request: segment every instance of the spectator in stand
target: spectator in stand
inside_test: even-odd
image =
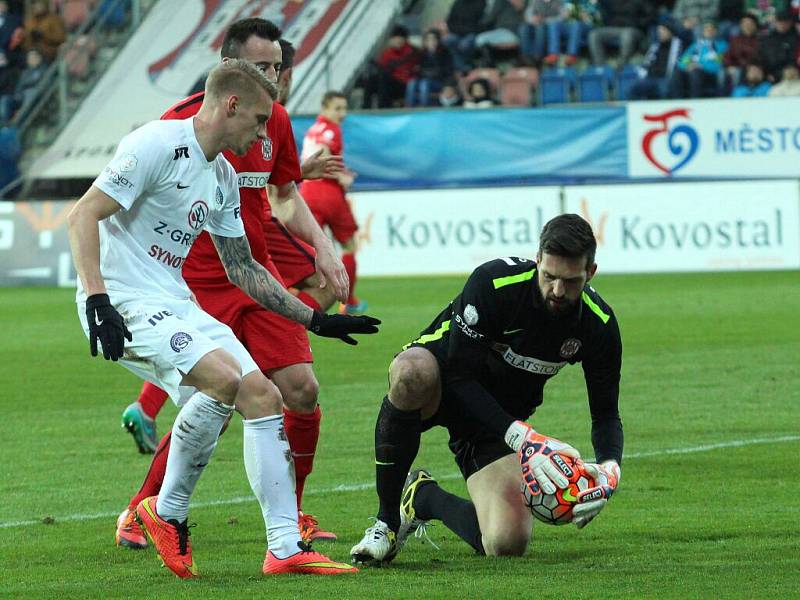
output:
[[[720,37],[730,42],[731,37],[739,33],[739,26],[741,18],[746,14],[744,10],[743,0],[720,0],[719,5],[719,16],[718,25]]]
[[[491,108],[497,104],[491,97],[491,88],[489,83],[486,79],[480,78],[474,80],[469,84],[468,91],[468,98],[464,101],[463,106],[468,109]]]
[[[602,65],[606,63],[606,57],[605,46],[609,44],[620,46],[620,52],[618,65],[621,69],[629,60],[635,50],[637,45],[653,21],[654,14],[652,3],[642,0],[608,0],[605,4],[603,19],[604,25],[595,28],[590,31],[588,39],[590,52],[593,64]]]
[[[26,66],[17,79],[12,96],[5,95],[0,98],[0,115],[3,121],[11,120],[17,108],[25,108],[34,100],[37,94],[39,84],[47,68],[39,51],[32,49],[26,53]]]
[[[455,69],[462,73],[467,73],[472,67],[473,54],[475,46],[475,39],[480,30],[480,26],[486,7],[486,0],[455,0],[446,19],[448,34],[443,41],[450,51],[453,57]]]
[[[720,79],[722,72],[722,58],[728,46],[727,42],[717,37],[717,28],[713,22],[704,23],[702,36],[689,47],[681,57],[671,80],[671,98],[687,98],[712,97],[718,95]]]
[[[548,54],[544,62],[548,64],[556,64],[561,50],[561,43],[564,36],[566,36],[566,55],[564,59],[564,65],[571,66],[577,62],[579,50],[590,30],[595,26],[599,25],[601,21],[600,5],[599,0],[577,0],[565,3],[562,20],[548,23]]]
[[[676,0],[672,14],[675,21],[681,24],[685,29],[693,32],[695,37],[699,37],[702,24],[711,21],[716,22],[719,17],[719,0]]]
[[[440,106],[444,108],[458,107],[463,105],[463,101],[459,92],[458,83],[453,79],[446,81],[439,95],[438,100]]]
[[[770,83],[764,79],[764,72],[761,66],[756,64],[750,64],[746,66],[744,81],[742,82],[733,89],[731,96],[735,98],[750,97],[766,97],[772,87]]]
[[[419,64],[420,57],[419,50],[408,42],[408,31],[405,27],[398,25],[392,29],[387,46],[381,53],[374,65],[376,70],[369,77],[365,91],[363,108],[372,108],[372,97],[377,95],[378,108],[391,108],[397,100],[405,99],[406,85],[416,74]]]
[[[475,47],[481,56],[482,66],[489,67],[493,65],[492,48],[500,48],[517,47],[519,43],[518,33],[519,27],[523,20],[523,12],[525,8],[525,0],[493,0],[481,22],[482,32],[475,37]]]
[[[794,24],[795,20],[792,10],[785,10],[775,17],[774,29],[759,40],[759,61],[763,66],[768,80],[774,82],[778,80],[784,67],[795,62],[798,50],[798,34]]]
[[[534,65],[544,57],[546,40],[553,43],[548,43],[548,55],[545,61],[549,64],[555,64],[558,59],[558,36],[553,40],[550,39],[549,31],[552,25],[557,36],[562,22],[564,7],[561,0],[529,0],[523,15],[523,21],[518,28],[518,32],[520,43],[520,53],[523,64]]]
[[[780,82],[772,86],[769,92],[769,97],[779,97],[800,96],[800,69],[795,65],[787,65],[783,70],[782,77]]]
[[[42,0],[34,0],[31,4],[30,14],[24,24],[25,36],[25,49],[37,49],[48,63],[53,61],[56,57],[60,46],[66,39],[64,23],[60,16],[50,10],[46,2]]]
[[[681,54],[682,44],[681,40],[673,34],[672,28],[673,24],[669,19],[665,19],[657,26],[657,40],[649,48],[639,69],[640,79],[631,86],[629,95],[632,100],[651,100],[667,98],[670,82]]]
[[[730,46],[723,59],[728,77],[732,87],[736,87],[741,79],[742,71],[747,65],[755,63],[759,55],[759,40],[758,36],[759,26],[757,18],[751,14],[746,14],[740,19],[739,34],[730,38]]]
[[[420,61],[418,76],[408,82],[406,89],[406,106],[411,107],[418,106],[429,106],[431,102],[431,93],[437,93],[441,91],[445,81],[453,76],[453,60],[449,50],[441,42],[441,33],[434,28],[426,32],[423,37],[423,48]]]
[[[763,25],[770,28],[774,25],[779,14],[789,8],[789,0],[744,0],[744,8],[745,12],[754,14]]]
[[[13,69],[19,67],[22,61],[20,46],[23,36],[22,24],[20,18],[16,15],[10,12],[7,0],[0,0],[0,72],[8,67]]]

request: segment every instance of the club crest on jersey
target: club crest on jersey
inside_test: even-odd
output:
[[[262,141],[262,155],[264,159],[268,161],[272,159],[272,142],[270,138],[267,138]]]
[[[476,324],[479,319],[478,311],[473,305],[467,304],[464,310],[464,318],[466,323],[471,326]]]
[[[194,230],[197,231],[201,230],[208,218],[209,214],[209,210],[207,205],[203,200],[198,200],[192,204],[189,212],[188,219],[189,226]]]
[[[170,341],[170,345],[174,352],[179,353],[190,345],[193,339],[189,333],[183,332],[177,332],[171,337]]]
[[[560,357],[567,359],[572,358],[580,349],[582,344],[580,340],[575,338],[569,338],[563,342],[560,351]]]
[[[132,171],[136,168],[138,164],[138,160],[135,154],[129,153],[131,154],[126,155],[121,162],[119,167],[121,172],[127,172]]]
[[[224,197],[221,189],[218,185],[216,188],[215,197],[215,203],[217,207],[218,208],[222,208],[222,207],[224,203]]]

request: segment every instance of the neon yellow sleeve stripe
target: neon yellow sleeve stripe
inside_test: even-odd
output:
[[[530,280],[532,279],[536,271],[535,268],[530,271],[514,275],[494,279],[493,282],[494,289],[498,289],[508,285]]]
[[[582,292],[582,298],[585,304],[601,319],[604,324],[606,324],[610,318],[610,316],[602,311],[602,309],[590,298],[586,292]]]
[[[450,325],[450,319],[442,323],[437,330],[436,329],[433,333],[424,335],[417,339],[403,346],[403,349],[407,349],[410,345],[414,343],[421,344],[425,344],[429,342],[434,341],[441,338],[445,332],[449,331]]]

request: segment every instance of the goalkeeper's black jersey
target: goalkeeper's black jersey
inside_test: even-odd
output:
[[[591,286],[586,285],[575,314],[562,318],[553,318],[545,307],[537,283],[535,262],[522,258],[511,257],[490,261],[480,266],[471,274],[462,291],[437,317],[414,344],[423,346],[435,354],[442,368],[443,385],[462,379],[473,379],[482,385],[512,417],[526,420],[541,402],[545,382],[568,364],[582,363],[593,424],[592,437],[598,461],[613,458],[620,461],[622,451],[622,431],[618,408],[618,401],[622,348],[618,325],[612,310]]]

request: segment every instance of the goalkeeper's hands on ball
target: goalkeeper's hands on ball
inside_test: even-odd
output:
[[[621,478],[621,469],[615,460],[608,460],[601,464],[595,463],[585,463],[584,467],[587,473],[592,476],[596,484],[595,487],[590,488],[579,494],[577,503],[573,509],[573,524],[580,529],[586,526],[603,509],[617,487]]]
[[[533,475],[534,480],[528,483],[531,493],[535,495],[539,493],[538,487],[547,494],[554,494],[558,488],[564,489],[570,484],[553,458],[557,454],[575,458],[580,458],[579,452],[573,447],[559,440],[538,434],[531,426],[522,421],[515,421],[506,432],[505,441],[517,454],[523,469],[528,468]]]

